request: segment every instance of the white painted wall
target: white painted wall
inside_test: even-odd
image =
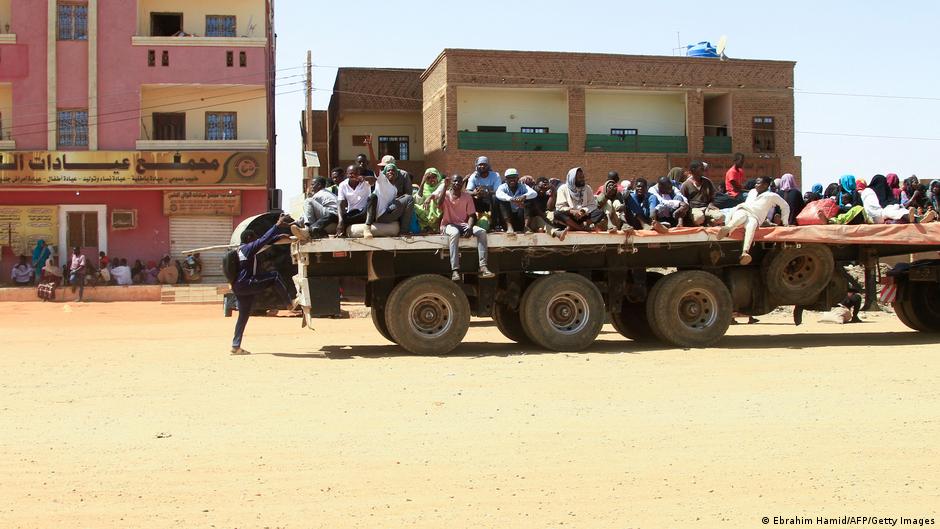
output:
[[[167,113],[186,112],[186,140],[205,140],[205,112],[237,112],[238,140],[267,140],[267,124],[264,86],[192,86],[141,86],[141,111],[142,121],[139,139],[148,139],[144,126],[153,139],[153,121],[151,116],[153,112]],[[202,98],[207,98],[205,102],[200,102]]]
[[[610,134],[610,130],[616,128],[628,128],[637,129],[640,135],[686,136],[686,99],[684,93],[637,92],[622,90],[585,90],[586,134]]]
[[[369,154],[367,148],[362,145],[354,145],[352,140],[355,135],[372,135],[375,142],[374,149],[378,157],[378,136],[407,136],[409,140],[409,160],[420,161],[424,159],[423,136],[423,118],[421,113],[403,112],[346,112],[339,121],[338,153],[340,160],[351,160],[361,153]]]
[[[264,16],[265,0],[138,0],[138,36],[150,36],[150,12],[163,13],[183,13],[183,21],[184,31],[199,36],[205,36],[206,28],[206,15],[236,15],[236,35],[240,37],[247,36],[258,38],[265,38],[265,20]],[[249,22],[255,26],[253,33],[249,35],[248,29]]]
[[[550,133],[568,133],[568,117],[567,91],[560,89],[491,88],[467,87],[458,86],[457,91],[457,125],[459,131],[476,131],[478,126],[507,126],[507,132],[520,132],[521,127],[548,127]]]

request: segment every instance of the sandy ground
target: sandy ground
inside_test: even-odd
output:
[[[811,323],[797,329],[783,317],[764,317],[759,325],[733,327],[719,348],[691,351],[634,345],[606,327],[592,350],[578,354],[527,352],[505,340],[489,322],[474,321],[463,347],[449,357],[409,357],[381,339],[369,319],[321,320],[313,333],[293,318],[252,318],[245,344],[253,356],[232,358],[226,353],[232,325],[217,306],[166,306],[153,303],[72,304],[6,303],[0,311],[0,528],[334,527],[574,527],[593,528],[762,527],[761,516],[879,516],[940,517],[940,361],[936,338],[908,331],[889,314],[866,315],[867,323],[841,327]]]

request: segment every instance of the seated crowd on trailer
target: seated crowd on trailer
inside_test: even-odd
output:
[[[758,227],[815,224],[873,224],[924,223],[936,221],[940,207],[940,179],[925,185],[914,175],[901,182],[896,174],[876,175],[869,182],[848,174],[825,188],[818,184],[805,194],[800,191],[792,174],[746,179],[743,171],[744,155],[736,154],[723,182],[716,184],[706,177],[707,163],[693,160],[687,169],[675,167],[668,174],[622,181],[616,171],[609,172],[606,182],[593,191],[586,184],[586,171],[580,167],[571,168],[563,179],[523,175],[515,168],[507,168],[502,176],[492,168],[487,157],[480,155],[471,174],[446,176],[436,168],[429,168],[416,185],[413,176],[398,168],[393,156],[385,156],[373,172],[365,155],[359,155],[354,166],[332,169],[329,181],[322,177],[313,179],[307,192],[303,216],[291,229],[300,240],[347,236],[347,229],[356,224],[365,224],[361,236],[368,239],[381,234],[376,224],[398,224],[397,236],[438,233],[448,235],[453,256],[459,237],[477,237],[480,254],[481,273],[486,270],[486,232],[545,233],[562,240],[571,232],[604,232],[630,235],[636,230],[652,230],[664,234],[677,227],[720,226],[719,239],[741,226],[745,231],[741,264],[751,263],[749,251]],[[457,261],[452,259],[455,280],[459,280]]]

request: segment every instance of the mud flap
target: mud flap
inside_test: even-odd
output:
[[[307,328],[313,331],[313,319],[311,310],[312,306],[312,299],[309,284],[309,280],[298,274],[292,277],[297,294],[297,298],[298,304],[302,311],[303,317],[302,326]]]

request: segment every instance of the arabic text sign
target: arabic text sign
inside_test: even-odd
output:
[[[51,247],[56,247],[58,240],[58,206],[0,206],[0,245],[11,244],[14,255],[25,255],[30,256],[37,240],[42,239]]]
[[[165,216],[236,216],[241,215],[241,193],[237,191],[230,193],[226,191],[164,191],[163,196],[163,208]]]
[[[166,152],[80,151],[76,152],[0,152],[0,187],[65,186],[157,186],[176,187],[199,186],[267,186],[267,152],[201,151]]]

